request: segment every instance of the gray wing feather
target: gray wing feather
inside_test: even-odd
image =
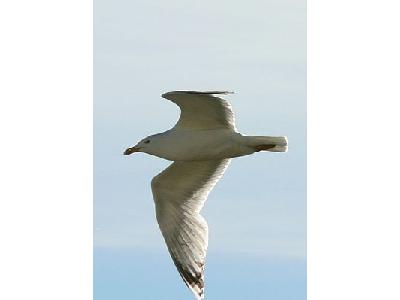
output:
[[[163,94],[162,97],[171,101],[178,105],[180,107],[181,113],[180,118],[174,128],[182,128],[194,130],[197,129],[219,129],[226,128],[236,130],[234,114],[231,106],[229,102],[213,95],[222,95],[232,93],[225,91],[208,91],[204,92],[194,91],[174,91]]]
[[[198,299],[202,299],[204,295],[204,268],[206,253],[208,242],[208,229],[207,224],[203,217],[199,214],[209,193],[223,174],[229,163],[229,159],[214,161],[204,161],[174,162],[166,169],[158,175],[153,178],[151,185],[156,208],[156,215],[159,226],[173,261],[186,285],[189,287]]]

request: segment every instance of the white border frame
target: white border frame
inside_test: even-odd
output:
[[[87,0],[55,1],[33,1],[7,1],[2,3],[0,11],[1,49],[0,92],[1,105],[0,112],[1,144],[0,235],[1,239],[0,256],[0,299],[75,299],[92,299],[92,98],[93,56],[92,47],[93,9],[92,2]]]
[[[399,89],[400,49],[398,36],[399,20],[398,16],[399,4],[393,0],[384,2],[308,0],[308,295],[310,300],[351,299],[400,299],[399,279],[400,257],[399,229],[400,225],[399,159],[400,145],[398,136],[399,120],[399,109],[396,105],[400,98]]]
[[[0,258],[2,287],[0,293],[0,299],[92,299],[92,40],[93,9],[91,1],[12,1],[2,4],[0,20],[2,33],[1,62],[1,98],[0,125],[2,136],[1,156],[0,225],[2,246]],[[309,188],[308,215],[308,299],[400,299],[398,284],[400,264],[399,227],[399,134],[399,59],[398,18],[399,4],[393,0],[379,2],[308,0],[308,184]]]

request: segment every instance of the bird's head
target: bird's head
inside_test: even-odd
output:
[[[138,142],[135,146],[127,148],[124,152],[123,154],[125,155],[129,155],[136,152],[142,152],[151,154],[154,147],[155,141],[157,140],[156,135],[152,135],[154,136],[149,136],[145,138]]]

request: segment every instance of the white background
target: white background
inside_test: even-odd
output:
[[[0,51],[0,128],[1,132],[0,249],[0,299],[91,299],[92,293],[92,20],[92,4],[88,1],[17,1],[1,4],[0,13],[1,46]],[[310,0],[308,4],[308,280],[308,299],[399,299],[400,254],[399,237],[399,156],[398,119],[400,51],[398,35],[398,5],[393,1],[374,2]]]

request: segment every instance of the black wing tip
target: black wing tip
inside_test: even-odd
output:
[[[193,292],[196,297],[196,299],[204,299],[204,286],[205,288],[204,279],[204,263],[200,263],[201,271],[199,272],[192,272],[185,269],[173,256],[173,259],[174,263],[178,270],[179,274],[183,280],[186,286]]]
[[[234,94],[234,92],[232,91],[178,91],[176,92],[181,92],[189,94],[203,94],[208,95],[219,94],[217,95],[222,94]]]
[[[232,91],[199,91],[181,90],[177,90],[175,91],[171,91],[162,95],[164,98],[164,95],[169,94],[175,93],[182,94],[190,94],[207,95],[218,95],[233,94],[236,92]]]

